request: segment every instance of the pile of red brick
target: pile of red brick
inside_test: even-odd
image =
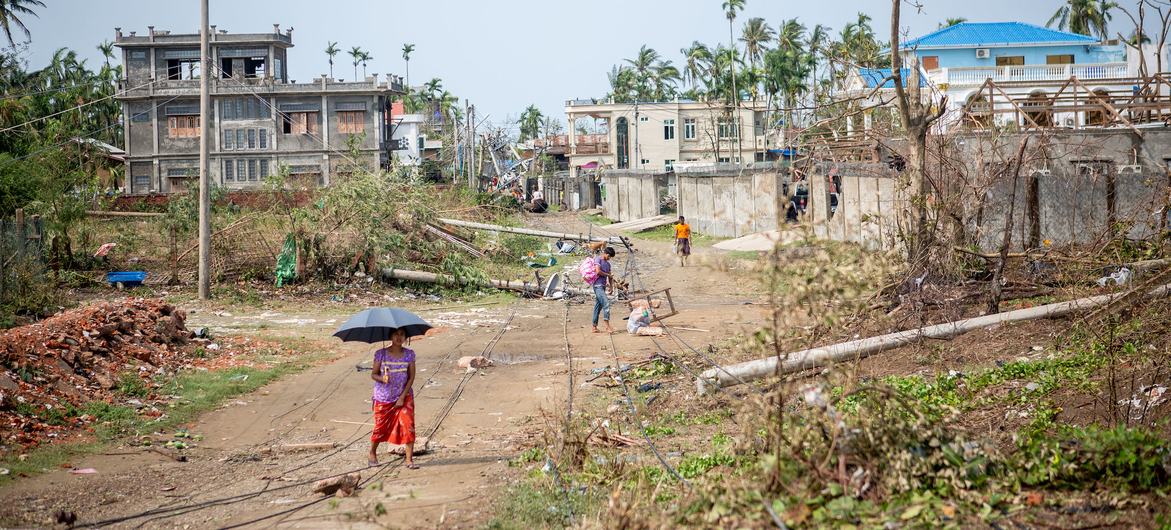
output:
[[[77,407],[94,400],[109,401],[121,378],[136,375],[144,380],[160,370],[170,371],[187,363],[191,349],[183,347],[193,334],[185,328],[185,313],[161,300],[129,298],[120,300],[101,302],[61,313],[38,323],[0,332],[0,453],[38,443],[48,437],[56,437],[73,427],[83,427],[91,418],[73,413]]]

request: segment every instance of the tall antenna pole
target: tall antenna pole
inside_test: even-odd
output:
[[[198,294],[200,300],[208,300],[210,296],[210,247],[211,243],[210,220],[210,177],[209,172],[210,122],[210,88],[211,66],[209,44],[209,9],[208,0],[201,0],[200,47],[201,66],[200,71],[200,120],[199,183],[199,253],[198,276]]]

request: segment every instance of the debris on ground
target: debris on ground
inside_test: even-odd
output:
[[[156,395],[159,384],[152,378],[173,375],[182,369],[199,368],[214,369],[252,365],[252,353],[285,350],[279,344],[247,338],[222,338],[214,343],[205,338],[198,338],[186,328],[186,313],[160,299],[125,298],[100,302],[63,312],[36,323],[0,332],[0,454],[50,441],[61,441],[84,432],[96,419],[81,410],[90,402],[131,405],[142,415],[159,417],[165,413],[167,396]],[[127,390],[134,392],[134,399],[123,401]]]
[[[493,366],[493,362],[490,360],[482,356],[463,356],[458,361],[458,366],[461,368],[474,368],[478,369]]]
[[[349,496],[356,490],[361,478],[360,473],[355,472],[339,476],[320,480],[313,485],[312,492],[327,495]]]

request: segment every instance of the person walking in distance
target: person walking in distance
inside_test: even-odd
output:
[[[614,257],[616,253],[613,247],[606,247],[595,261],[597,278],[593,281],[592,288],[595,295],[595,302],[592,320],[592,329],[593,333],[599,333],[598,324],[600,313],[603,317],[607,333],[614,333],[610,323],[610,303],[606,295],[609,289],[611,276],[611,266],[610,259]]]
[[[681,266],[686,266],[686,259],[691,253],[691,240],[690,225],[686,223],[684,216],[679,216],[678,222],[675,226],[675,244],[676,252],[679,256]]]

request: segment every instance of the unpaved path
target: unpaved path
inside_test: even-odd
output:
[[[380,468],[364,468],[371,417],[369,372],[357,371],[356,365],[369,362],[371,348],[327,340],[346,315],[319,311],[278,314],[258,312],[245,315],[196,309],[189,323],[226,333],[306,337],[342,355],[340,359],[267,386],[203,416],[189,431],[205,436],[184,464],[156,454],[121,447],[71,463],[75,466],[96,468],[96,475],[71,475],[62,470],[23,480],[3,490],[0,524],[46,525],[57,510],[73,511],[82,523],[119,528],[214,528],[240,525],[251,528],[474,527],[492,515],[488,500],[502,488],[507,462],[543,433],[543,411],[564,411],[566,395],[565,302],[523,301],[512,304],[421,313],[447,329],[412,345],[419,354],[416,408],[418,434],[425,435],[444,417],[418,470],[406,470],[385,454]],[[723,266],[679,268],[673,263],[666,242],[638,242],[638,262],[648,288],[671,287],[681,313],[670,321],[672,325],[711,329],[710,333],[680,332],[692,345],[705,346],[761,321],[762,306],[753,281],[726,271]],[[608,337],[588,333],[592,300],[569,302],[568,336],[577,375],[613,363]],[[319,478],[360,469],[365,486],[354,498],[325,499],[310,492],[309,482]],[[620,333],[615,338],[623,362],[645,358],[656,350],[649,340]],[[460,356],[490,353],[497,365],[467,377],[454,363]],[[301,453],[267,450],[283,444],[333,442],[336,449]],[[572,215],[542,217],[536,224],[565,226],[580,222]],[[624,312],[616,304],[612,323],[622,331]],[[601,390],[586,386],[576,389],[579,396]],[[621,270],[622,252],[614,270]],[[463,380],[462,394],[454,394]]]

